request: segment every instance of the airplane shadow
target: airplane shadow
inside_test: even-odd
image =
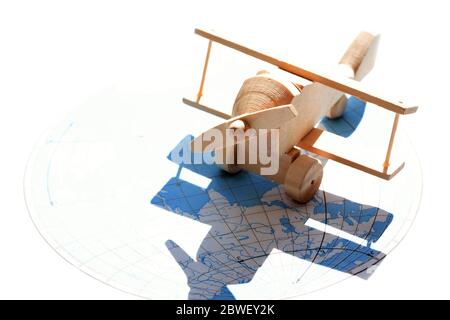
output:
[[[248,283],[262,265],[272,250],[276,249],[306,261],[366,279],[373,273],[374,266],[381,262],[385,254],[371,248],[371,244],[380,238],[393,220],[393,215],[381,209],[358,203],[324,191],[318,191],[312,200],[305,204],[296,203],[287,196],[283,186],[252,173],[244,171],[231,176],[214,165],[180,163],[169,154],[168,159],[179,164],[178,173],[152,198],[151,203],[166,210],[212,226],[200,245],[195,258],[189,256],[180,245],[171,240],[166,240],[166,246],[186,275],[190,290],[188,299],[234,299],[233,295],[226,285]],[[211,180],[206,189],[180,178],[181,170],[190,170]],[[324,231],[307,226],[309,218],[325,226]],[[174,150],[187,150],[180,147],[188,145],[194,137],[186,136]],[[350,240],[334,234],[331,229],[339,230],[358,238]],[[192,160],[196,155],[188,154]]]
[[[320,123],[320,127],[326,130],[346,138],[350,136],[353,133],[360,123],[363,117],[365,110],[366,104],[365,102],[354,97],[350,96],[347,102],[346,108],[344,114],[340,117],[336,119],[329,119],[325,117]]]

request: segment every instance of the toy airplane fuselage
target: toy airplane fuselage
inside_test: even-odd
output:
[[[400,115],[414,113],[418,108],[414,106],[408,106],[403,103],[383,98],[362,87],[359,82],[373,67],[379,38],[366,32],[361,32],[348,49],[334,72],[329,74],[319,73],[307,68],[292,65],[202,30],[196,29],[196,33],[208,39],[209,43],[200,89],[196,101],[182,99],[187,104],[225,119],[224,123],[204,133],[193,141],[192,146],[194,152],[205,151],[204,137],[213,130],[224,132],[228,129],[240,130],[257,129],[279,129],[279,141],[277,146],[279,153],[279,168],[275,174],[270,174],[268,178],[285,185],[287,194],[299,202],[306,202],[311,199],[321,184],[323,169],[319,161],[301,152],[308,151],[387,180],[396,175],[403,168],[404,162],[396,167],[389,164],[395,135]],[[385,158],[380,163],[364,164],[350,160],[348,156],[339,155],[322,149],[318,143],[322,138],[333,139],[331,144],[338,144],[340,137],[314,127],[322,117],[338,118],[345,111],[346,101],[345,93],[353,95],[365,101],[373,103],[395,113],[394,121]],[[200,104],[211,47],[214,41],[269,63],[287,72],[308,80],[305,84],[291,83],[265,72],[259,72],[256,76],[246,80],[237,96],[231,116]],[[221,159],[221,167],[227,171],[233,173],[245,169],[259,174],[263,163],[235,163]],[[224,152],[228,148],[235,148],[237,143],[223,146]],[[222,152],[223,157],[228,153]]]

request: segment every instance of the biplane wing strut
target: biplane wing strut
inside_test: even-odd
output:
[[[314,127],[304,138],[300,140],[294,148],[299,149],[300,148],[326,158],[332,160],[386,180],[392,179],[396,174],[402,170],[405,164],[404,162],[398,163],[393,163],[387,166],[383,165],[383,159],[381,159],[379,153],[369,154],[371,155],[365,154],[362,161],[358,161],[349,160],[351,154],[353,158],[356,156],[353,148],[351,152],[348,147],[348,143],[345,138],[339,136],[329,132]],[[326,146],[327,149],[332,147],[332,150],[326,150],[321,146]]]
[[[199,101],[195,102],[186,98],[183,98],[183,103],[192,107],[199,109],[199,110],[207,112],[223,119],[228,120],[232,118],[232,116],[230,115],[215,109],[209,107],[199,103]]]

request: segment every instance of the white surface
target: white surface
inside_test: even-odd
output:
[[[75,4],[58,1],[24,2],[0,3],[0,103],[2,114],[0,128],[2,157],[1,164],[0,250],[2,263],[0,269],[0,298],[135,298],[104,285],[84,275],[63,260],[42,240],[28,216],[23,198],[23,172],[30,153],[42,132],[57,123],[88,97],[104,88],[125,85],[142,92],[157,80],[163,86],[168,85],[175,74],[191,68],[203,58],[205,44],[192,35],[193,26],[201,26],[230,31],[244,27],[248,30],[257,30],[261,23],[266,29],[273,24],[273,38],[283,30],[292,37],[278,39],[279,45],[307,60],[315,58],[330,62],[340,55],[348,41],[361,29],[367,28],[379,30],[383,35],[376,67],[366,82],[420,105],[419,113],[405,121],[421,159],[424,175],[424,193],[418,217],[412,229],[400,246],[384,261],[383,265],[368,282],[352,279],[303,298],[449,298],[447,288],[450,283],[447,268],[449,262],[445,245],[449,220],[446,203],[448,172],[444,166],[449,151],[445,150],[447,114],[444,85],[450,50],[444,46],[449,28],[445,15],[445,3],[429,1],[425,4],[410,2],[397,4],[378,2],[369,8],[361,8],[361,2],[346,3],[294,2],[287,4],[260,1],[244,5],[228,1],[223,5],[194,2],[167,3],[165,8],[146,2],[79,1]],[[165,75],[160,60],[173,59],[173,67]],[[261,36],[251,36],[253,42],[268,45]],[[166,34],[174,35],[184,43],[166,38]],[[224,71],[233,72],[233,68],[223,63]],[[186,59],[190,53],[197,61]],[[198,71],[191,79],[198,79]],[[167,32],[159,33],[165,27]]]

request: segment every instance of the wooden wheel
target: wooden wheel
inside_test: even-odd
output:
[[[289,167],[287,171],[284,184],[286,189],[286,192],[290,197],[299,202],[304,203],[310,200],[314,195],[320,186],[323,174],[323,167],[319,161],[307,155],[300,155]]]

